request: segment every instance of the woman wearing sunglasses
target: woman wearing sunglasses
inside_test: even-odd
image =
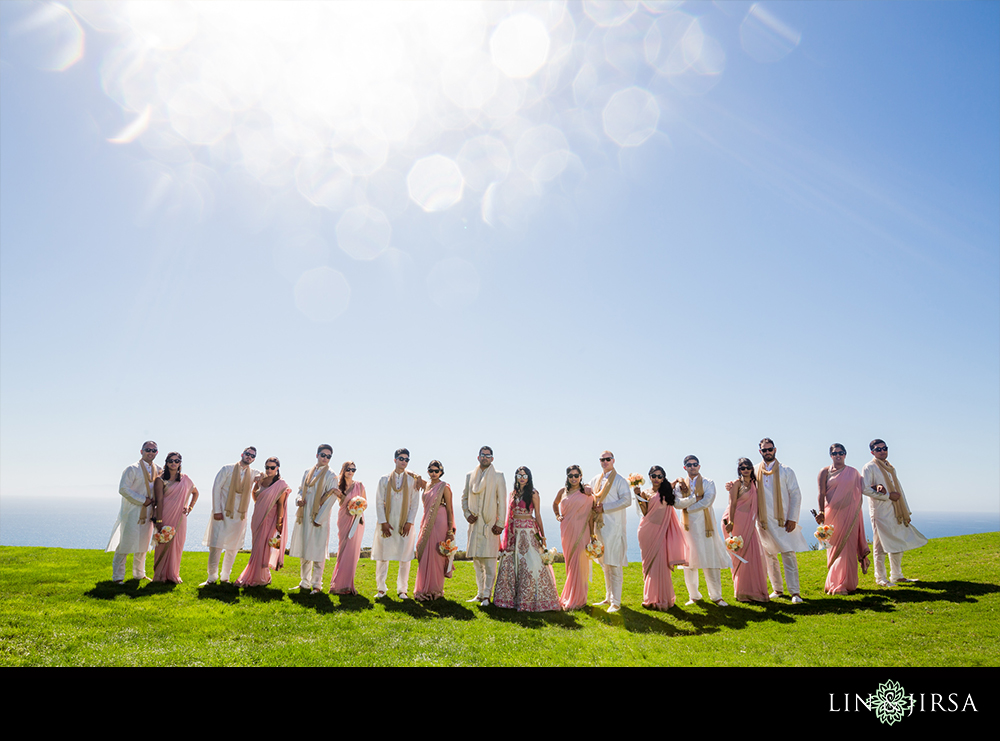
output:
[[[291,490],[280,474],[280,460],[272,456],[266,460],[264,476],[253,485],[252,496],[255,504],[251,523],[252,545],[250,561],[236,582],[237,586],[247,587],[268,585],[271,581],[271,570],[280,570],[283,566],[288,531],[285,525],[287,514],[287,498]]]
[[[157,543],[154,555],[154,582],[171,582],[181,584],[180,565],[186,537],[187,517],[199,497],[198,491],[189,477],[181,472],[182,456],[176,452],[167,453],[163,475],[154,483],[154,523],[157,533],[157,539],[166,541]],[[164,532],[167,527],[172,529]],[[173,535],[169,537],[171,530]]]

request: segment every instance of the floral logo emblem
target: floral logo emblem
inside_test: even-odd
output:
[[[912,695],[906,694],[902,686],[897,682],[889,680],[879,685],[875,693],[869,696],[869,703],[880,722],[891,725],[901,720],[913,708],[915,701]]]

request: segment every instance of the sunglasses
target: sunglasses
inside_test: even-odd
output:
[[[873,452],[887,452],[888,450],[888,446],[877,446],[871,450],[873,450]]]
[[[427,473],[433,473],[437,474],[441,473],[441,469],[437,468],[429,468]]]
[[[168,464],[176,463],[177,464],[181,464],[181,459],[177,458],[179,459],[169,459],[165,462]]]
[[[345,469],[345,472],[356,472],[356,467],[349,467]]]
[[[252,458],[256,458],[256,453],[248,450],[243,452],[243,456],[251,457]]]
[[[277,466],[273,465],[266,465],[265,468],[265,470],[277,470]]]
[[[689,462],[684,464],[685,469],[686,468],[691,468],[698,467],[700,464],[696,462]]]
[[[405,463],[409,462],[410,458],[408,457],[407,457],[400,456],[395,459],[397,460]]]
[[[662,479],[666,478],[663,475],[659,474],[650,474],[650,478],[653,479],[660,480],[658,479]]]
[[[319,457],[325,459],[331,459],[333,455],[326,453],[321,453],[320,452]]]
[[[773,446],[771,447],[761,447],[759,451],[763,453],[774,452],[775,448]]]
[[[609,462],[614,460],[613,458],[607,457],[598,458],[600,462]]]
[[[834,456],[846,456],[846,451],[842,451],[838,450],[830,453],[831,457]]]
[[[146,453],[157,453],[159,449],[155,448],[149,448],[148,447],[141,449]]]
[[[576,473],[571,473],[573,474],[568,474],[567,478],[579,478],[583,475],[582,474]]]
[[[752,466],[748,466],[744,465],[738,467],[738,470],[742,471],[747,470],[747,471],[751,471],[753,470]]]

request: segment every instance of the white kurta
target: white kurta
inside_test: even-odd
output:
[[[140,461],[125,469],[121,477],[119,490],[122,500],[118,517],[106,548],[106,552],[131,553],[141,553],[149,550],[153,527],[152,519],[153,511],[152,504],[147,509],[147,519],[143,525],[138,522],[147,494],[143,471],[139,467],[145,466],[147,472],[151,472],[150,465]],[[159,470],[154,464],[153,469]]]
[[[225,506],[229,495],[233,470],[238,464],[223,466],[215,478],[212,495],[212,513],[202,542],[204,546],[232,551],[237,551],[244,546],[247,523],[250,518],[248,512],[242,519],[238,511],[239,499],[236,499],[232,518],[225,516]],[[240,475],[248,475],[251,489],[253,479],[262,472],[248,467],[248,472]],[[224,515],[222,520],[217,520],[213,517],[216,513]],[[248,494],[248,499],[252,499]]]
[[[697,482],[697,477],[690,483],[690,495],[686,497],[676,496],[674,507],[681,510],[687,510],[688,516],[689,530],[684,530],[684,536],[688,551],[688,568],[694,569],[731,568],[731,561],[722,536],[721,525],[715,518],[713,504],[716,497],[716,488],[713,480],[703,479],[703,496],[699,501],[694,493]],[[708,529],[705,521],[706,511],[712,524],[713,533],[711,537],[707,536]],[[674,488],[675,496],[679,490]]]
[[[497,558],[499,551],[499,535],[494,535],[492,531],[493,526],[499,524],[502,528],[506,520],[506,510],[507,494],[504,473],[493,470],[493,477],[488,476],[492,465],[481,478],[478,488],[474,484],[481,471],[479,466],[466,476],[462,500],[462,508],[466,519],[473,514],[479,518],[469,525],[466,554],[470,558]],[[487,484],[492,482],[492,488]]]
[[[864,481],[864,495],[869,497],[869,511],[873,532],[873,537],[877,536],[885,553],[898,553],[924,546],[929,541],[910,522],[908,526],[897,521],[893,504],[889,497],[888,493],[880,494],[872,490],[873,485],[881,484],[888,492],[894,489],[892,481],[887,479],[884,473],[873,459],[863,467],[862,474]],[[902,497],[905,504],[905,494]]]
[[[631,502],[631,490],[626,478],[616,473],[611,489],[604,501],[603,526],[596,533],[605,547],[602,563],[607,566],[624,566],[628,564],[627,557],[626,512]],[[599,493],[605,476],[603,472],[591,480],[590,485],[596,497]]]
[[[757,485],[763,488],[767,515],[766,519],[767,529],[761,529],[758,521],[757,527],[760,538],[766,552],[771,555],[787,552],[802,552],[810,550],[799,524],[801,501],[801,494],[794,471],[786,466],[780,464],[780,469],[776,475],[780,476],[782,508],[785,519],[796,522],[795,529],[790,533],[786,532],[784,523],[779,523],[776,517],[774,494],[773,475],[760,477],[764,481],[758,481]]]
[[[416,517],[421,495],[416,489],[412,475],[407,473],[398,475],[394,472],[380,479],[377,492],[375,509],[377,517],[377,526],[374,534],[371,558],[377,561],[411,561],[415,556],[415,547],[418,528],[415,524]],[[395,484],[400,486],[403,474],[409,477],[408,486],[409,498],[406,522],[412,524],[409,533],[405,538],[400,533],[400,517],[402,506],[402,491],[389,492],[389,478],[395,476]],[[387,521],[385,511],[387,493],[390,497],[390,518],[389,523],[393,529],[390,537],[386,538],[382,535],[381,524]]]
[[[295,525],[289,541],[289,555],[310,561],[325,562],[329,555],[330,525],[333,504],[340,504],[335,493],[331,493],[320,508],[315,520],[319,527],[315,526],[311,520],[313,505],[316,499],[326,491],[337,487],[337,474],[327,468],[324,477],[318,476],[311,486],[306,487],[306,481],[311,469],[304,472],[299,491],[299,498],[306,500],[302,508],[302,524],[298,523],[297,508],[289,507],[289,517],[295,517]]]

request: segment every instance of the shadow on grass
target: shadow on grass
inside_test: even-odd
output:
[[[120,596],[131,598],[141,598],[172,591],[180,585],[169,582],[150,582],[133,578],[126,581],[122,584],[117,584],[110,580],[97,582],[93,588],[83,593],[87,597],[103,600],[112,600]]]
[[[475,619],[476,615],[473,611],[464,605],[444,597],[428,601],[419,601],[412,599],[403,600],[396,598],[387,597],[377,601],[387,613],[405,614],[417,619],[448,618],[465,621]]]

